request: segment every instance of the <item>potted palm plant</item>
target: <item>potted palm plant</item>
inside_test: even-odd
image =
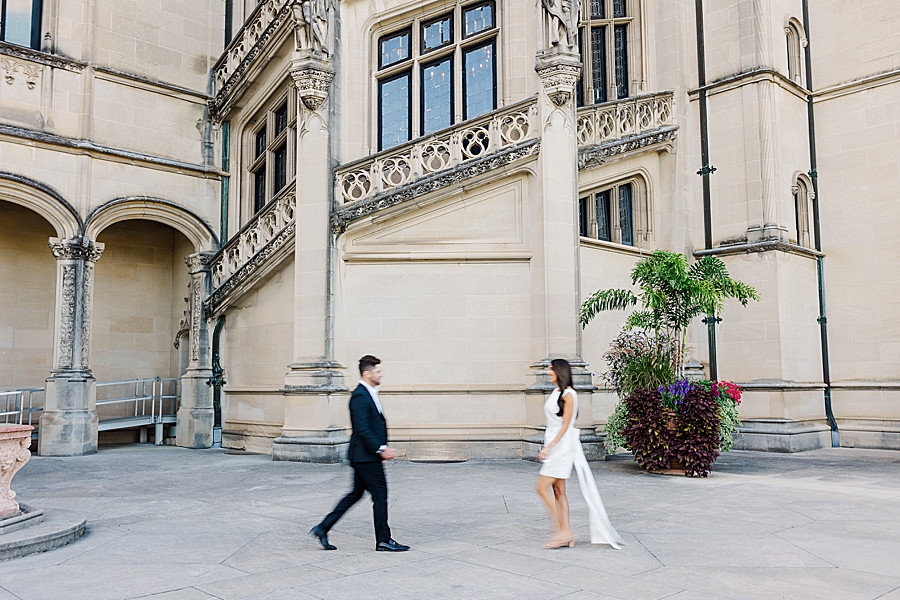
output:
[[[719,452],[730,449],[732,436],[738,425],[737,405],[740,401],[740,389],[730,382],[691,382],[684,378],[684,355],[686,331],[693,319],[702,314],[715,315],[720,312],[726,299],[736,299],[744,306],[760,297],[753,287],[731,278],[723,262],[714,256],[704,256],[691,265],[683,254],[657,251],[637,262],[631,273],[632,283],[639,290],[613,289],[599,290],[590,295],[581,305],[580,320],[583,328],[602,311],[635,308],[628,316],[622,334],[614,340],[605,358],[609,367],[606,377],[621,398],[606,427],[608,451],[623,446],[631,450],[639,464],[652,471],[663,471],[674,464],[687,475],[706,475]]]

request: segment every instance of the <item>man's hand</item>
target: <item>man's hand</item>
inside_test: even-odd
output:
[[[384,461],[392,460],[396,458],[396,450],[395,450],[387,446],[380,454],[380,455]]]

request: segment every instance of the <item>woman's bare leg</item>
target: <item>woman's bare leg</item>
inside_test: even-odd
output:
[[[557,503],[553,492],[550,487],[554,486],[557,479],[542,475],[539,475],[538,481],[536,487],[537,492],[545,503],[554,528],[554,537],[559,537],[562,531],[560,525],[559,517],[557,513]]]
[[[569,512],[569,505],[566,493],[566,479],[554,479],[552,486],[555,497],[555,505],[557,517],[559,525],[559,531],[561,538],[568,539],[571,535]]]

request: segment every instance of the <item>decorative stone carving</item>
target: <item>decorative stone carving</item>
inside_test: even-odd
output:
[[[191,328],[190,333],[190,362],[198,362],[200,359],[200,330],[202,322],[202,304],[203,300],[202,295],[202,277],[193,277],[191,284],[191,302],[190,306],[191,318],[190,324]]]
[[[36,84],[37,78],[41,75],[42,67],[35,65],[21,63],[10,58],[0,59],[0,66],[5,71],[4,78],[5,82],[9,85],[14,84],[16,72],[21,70],[26,79],[26,84],[29,89],[34,89]]]
[[[291,6],[294,23],[294,31],[295,49],[302,52],[307,51],[318,57],[326,57],[330,54],[328,46],[328,35],[333,12],[333,8],[328,0],[300,0]]]
[[[582,70],[579,57],[575,55],[560,53],[555,54],[539,56],[536,69],[544,89],[551,102],[558,107],[564,107],[570,102]]]
[[[324,62],[310,60],[301,62],[302,66],[291,69],[291,75],[298,90],[301,101],[310,111],[316,111],[324,103],[335,74],[328,64]]]
[[[332,214],[331,220],[333,234],[343,233],[351,222],[364,218],[374,213],[420,197],[426,194],[461,183],[472,178],[504,167],[512,163],[540,153],[540,139],[531,139],[517,146],[505,149],[470,163],[466,163],[448,171],[435,174],[408,185],[377,196],[348,205]]]
[[[548,48],[558,47],[562,45],[566,46],[571,50],[577,50],[577,38],[581,12],[581,0],[541,0],[547,37],[546,43]]]
[[[675,140],[678,126],[668,126],[658,130],[618,140],[611,141],[581,149],[578,155],[578,169],[582,170],[603,164],[608,157]]]
[[[60,312],[59,351],[59,359],[57,368],[64,369],[73,367],[74,330],[76,307],[76,267],[67,265],[62,267],[62,291]]]
[[[102,254],[104,249],[104,244],[92,243],[84,239],[74,238],[70,240],[62,240],[58,238],[52,238],[48,243],[52,253],[57,260],[88,260],[92,262],[97,262]]]
[[[29,449],[33,427],[29,425],[14,425],[12,426],[0,426],[0,518],[17,515],[20,511],[18,502],[14,499],[16,495],[10,486],[13,476],[29,461],[31,454]]]
[[[92,302],[93,275],[93,266],[91,262],[86,262],[84,269],[83,296],[83,305],[81,313],[81,331],[82,337],[80,366],[84,369],[89,369],[90,365],[90,348],[91,326]]]

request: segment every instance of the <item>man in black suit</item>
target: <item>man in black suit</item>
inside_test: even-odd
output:
[[[368,354],[359,360],[360,384],[352,393],[349,404],[352,432],[348,450],[348,459],[354,471],[353,488],[319,524],[310,531],[327,551],[337,549],[328,541],[328,533],[349,508],[362,498],[365,491],[369,491],[372,497],[376,540],[376,551],[407,551],[410,547],[398,543],[392,539],[388,524],[387,485],[382,462],[396,458],[395,450],[387,446],[387,432],[386,423],[378,396],[378,388],[382,374],[379,359]]]

